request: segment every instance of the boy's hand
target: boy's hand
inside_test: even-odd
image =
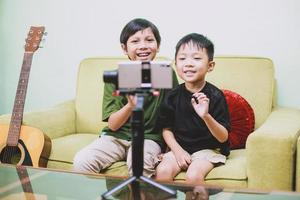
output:
[[[190,164],[191,162],[191,157],[189,153],[184,150],[179,150],[175,152],[174,153],[175,157],[178,165],[181,169],[186,170]]]
[[[197,114],[202,118],[207,114],[208,114],[209,106],[209,100],[205,94],[200,92],[201,93],[194,93],[191,100],[192,105]]]
[[[128,101],[128,105],[133,109],[136,105],[137,101],[137,97],[134,95],[126,95]]]

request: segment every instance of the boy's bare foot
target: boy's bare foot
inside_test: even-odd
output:
[[[207,200],[209,199],[209,195],[208,191],[205,187],[201,186],[196,186],[193,191],[190,191],[186,192],[186,196],[185,199],[188,200]]]

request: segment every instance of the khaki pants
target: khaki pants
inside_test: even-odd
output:
[[[130,175],[132,175],[132,166],[131,141],[123,140],[111,136],[103,135],[99,138],[98,138],[90,144],[82,149],[76,154],[74,158],[74,162],[73,166],[75,171],[84,172],[90,172],[99,173],[103,169],[107,168],[114,163],[118,161],[125,160],[127,164]],[[161,148],[155,141],[144,139],[144,167],[143,176],[151,177],[155,172],[155,168],[159,161],[157,157],[161,152]]]

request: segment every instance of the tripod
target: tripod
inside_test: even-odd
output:
[[[103,199],[107,199],[109,196],[118,191],[130,183],[132,185],[133,193],[134,200],[140,200],[140,194],[139,187],[135,187],[140,183],[137,181],[143,181],[170,194],[171,195],[176,197],[176,191],[172,190],[165,186],[158,183],[153,180],[142,175],[143,171],[143,167],[144,161],[143,157],[144,153],[144,113],[143,109],[144,97],[148,94],[142,93],[137,93],[137,103],[133,111],[131,119],[132,137],[132,167],[133,175],[110,190],[106,192],[101,195]]]

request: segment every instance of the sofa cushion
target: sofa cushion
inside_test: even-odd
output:
[[[232,150],[230,155],[227,160],[225,165],[223,165],[216,167],[206,176],[205,181],[208,184],[229,187],[243,188],[247,187],[246,163],[246,149],[238,149],[236,150]],[[107,169],[102,172],[107,175],[124,176],[129,176],[127,167],[125,161],[121,161],[115,163]],[[181,172],[173,179],[177,182],[185,182],[185,172]]]
[[[54,139],[52,139],[52,150],[49,158],[48,161],[47,167],[50,168],[57,168],[65,170],[72,170],[73,164],[73,159],[75,155],[79,150],[83,148],[89,144],[94,140],[99,137],[98,135],[91,133],[76,133],[78,134],[74,134]],[[120,176],[128,176],[128,172],[127,168],[126,163],[125,161],[121,161],[115,163],[108,168],[102,171],[105,174]],[[62,152],[61,153],[62,150],[66,150]]]
[[[253,132],[254,128],[255,121],[253,109],[252,108],[249,104],[243,97],[236,93],[229,90],[223,90],[227,103],[229,111],[230,116],[231,130],[229,134],[230,147],[231,149],[244,148],[246,143],[246,140],[249,134]]]
[[[247,180],[246,169],[246,150],[244,149],[238,149],[236,150],[232,150],[226,161],[225,165],[221,165],[212,169],[206,177],[205,179],[206,181],[213,180],[218,180],[222,179],[229,180],[234,180],[243,181]],[[185,180],[185,172],[181,172],[174,178],[177,180]]]
[[[99,136],[95,134],[89,134],[81,133],[79,134],[73,134],[66,136],[65,136],[58,138],[52,139],[52,150],[50,155],[49,160],[48,167],[52,167],[49,164],[52,162],[50,161],[73,164],[73,159],[75,155],[78,151],[84,147],[89,144]]]
[[[77,151],[81,149],[85,146],[89,144],[98,137],[98,135],[89,133],[79,133],[66,136],[60,138],[52,139],[52,151],[48,163],[48,168],[57,168],[67,170],[72,170],[73,158]],[[247,187],[246,179],[247,181],[246,170],[246,164],[245,149],[240,149],[238,150],[232,150],[225,165],[220,166],[215,168],[208,174],[206,178],[206,182],[211,184],[226,185],[230,185],[234,184],[234,186],[239,187]],[[115,163],[108,168],[102,171],[102,173],[108,175],[123,176],[127,176],[129,175],[127,167],[125,161],[120,161]],[[185,171],[175,177],[175,181],[185,181]]]

